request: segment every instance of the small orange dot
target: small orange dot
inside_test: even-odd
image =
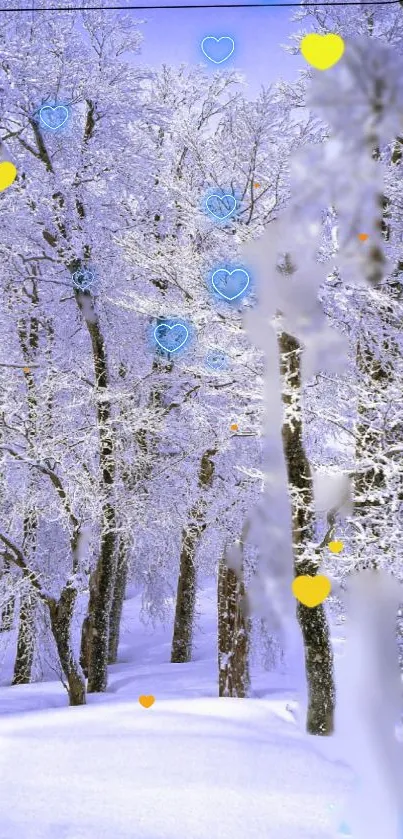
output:
[[[236,423],[232,423],[230,427],[232,431],[237,431],[238,429],[238,425]]]
[[[260,183],[254,183],[254,187],[257,188],[261,187],[260,186]]]
[[[366,241],[364,240],[368,239],[368,234],[362,233],[360,234],[358,234],[358,238],[362,241]]]
[[[23,370],[24,373],[30,373],[30,368],[28,367],[24,367]]]

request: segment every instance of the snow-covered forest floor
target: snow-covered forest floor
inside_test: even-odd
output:
[[[131,592],[125,606],[119,663],[109,668],[109,687],[105,694],[89,695],[86,708],[68,708],[63,685],[55,681],[0,688],[1,799],[7,802],[7,813],[2,815],[1,839],[130,839],[225,839],[328,839],[333,836],[351,781],[350,771],[318,751],[331,746],[329,738],[310,738],[300,730],[293,713],[293,687],[287,675],[252,668],[251,699],[217,698],[215,591],[210,585],[200,592],[194,661],[184,664],[169,664],[171,627],[150,630],[139,621],[140,598]],[[155,704],[147,710],[138,703],[139,695],[155,695]]]

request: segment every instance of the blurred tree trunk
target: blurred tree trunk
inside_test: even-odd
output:
[[[249,652],[250,620],[245,616],[244,603],[245,591],[243,565],[243,538],[241,544],[241,562],[236,572],[228,565],[227,546],[219,563],[218,576],[218,659],[219,681],[219,696],[226,696],[243,698],[248,696],[250,686],[249,663]]]
[[[314,539],[314,506],[312,478],[310,467],[303,444],[303,431],[301,411],[301,345],[292,335],[282,332],[278,338],[283,391],[284,419],[282,429],[282,435],[292,509],[292,527],[295,576],[305,575],[316,576],[318,565],[316,559],[304,557],[304,545]],[[309,733],[323,736],[333,734],[335,699],[333,660],[329,629],[323,604],[313,608],[306,607],[297,600],[297,617],[301,630],[304,644],[306,677],[308,689],[308,704],[306,728]]]
[[[191,660],[196,594],[196,577],[195,554],[200,537],[206,526],[205,522],[206,502],[202,495],[190,511],[188,523],[182,532],[182,538],[174,626],[171,656],[171,663],[184,663]],[[211,487],[214,473],[214,465],[212,458],[216,453],[216,449],[206,450],[201,459],[198,482],[201,490]]]

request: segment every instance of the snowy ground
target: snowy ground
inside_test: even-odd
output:
[[[206,616],[196,637],[195,661],[185,665],[169,664],[170,631],[161,629],[153,634],[138,621],[138,598],[126,601],[125,631],[120,651],[120,663],[111,667],[108,694],[90,697],[85,708],[67,708],[64,687],[55,682],[0,689],[0,839],[228,839],[334,839],[351,777],[349,770],[320,752],[326,747],[320,738],[309,738],[300,731],[288,706],[294,695],[285,677],[260,671],[253,673],[253,699],[243,700],[217,698],[217,685],[214,614],[215,596],[211,590],[204,591],[199,608]],[[150,709],[143,708],[137,700],[141,694],[154,694],[156,702]]]

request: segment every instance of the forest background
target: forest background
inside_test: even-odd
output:
[[[274,546],[265,544],[260,519],[270,522],[273,511],[264,503],[270,450],[264,428],[268,407],[265,352],[245,329],[246,315],[260,305],[258,279],[251,268],[251,292],[235,305],[216,301],[209,285],[210,271],[224,262],[243,263],[247,247],[284,218],[292,205],[290,158],[310,145],[325,148],[331,128],[306,102],[313,72],[305,68],[296,81],[279,81],[246,98],[243,78],[237,70],[165,65],[156,70],[133,60],[141,45],[141,27],[130,13],[88,11],[28,16],[2,13],[0,83],[2,159],[13,159],[19,172],[15,185],[1,194],[1,421],[0,432],[1,648],[16,642],[13,684],[26,683],[56,671],[67,688],[70,704],[84,704],[87,692],[105,692],[108,663],[116,661],[123,601],[128,581],[142,588],[144,619],[159,622],[174,616],[171,662],[185,662],[191,659],[197,586],[213,576],[218,586],[218,694],[244,697],[249,691],[248,657],[263,648],[273,667],[286,644],[283,620],[261,595],[267,583],[283,576]],[[364,564],[390,569],[400,578],[402,409],[401,283],[403,270],[401,177],[402,132],[377,136],[368,150],[355,119],[354,148],[383,172],[376,245],[358,239],[364,220],[359,215],[342,234],[351,259],[345,271],[338,261],[338,207],[323,201],[319,176],[312,211],[322,225],[318,261],[333,261],[317,295],[330,327],[349,339],[348,369],[341,373],[324,370],[307,377],[301,374],[302,350],[310,344],[295,330],[278,330],[284,412],[282,440],[290,509],[274,524],[293,531],[294,573],[315,573],[322,566],[342,587],[347,574]],[[400,5],[373,7],[364,3],[357,7],[302,7],[296,14],[289,61],[307,30],[373,39],[375,58],[387,45],[402,54],[403,15]],[[333,731],[334,687],[327,612],[299,606],[298,614],[309,688],[308,731],[322,735]],[[155,348],[154,327],[168,317],[188,323],[191,338],[182,352],[169,357]],[[203,201],[210,188],[233,192],[239,202],[236,216],[219,225],[205,213]],[[45,103],[64,102],[71,116],[61,132],[44,131],[37,119],[38,109]],[[397,66],[378,93],[382,113],[389,108],[388,91],[402,88]],[[87,291],[73,286],[72,275],[83,268],[94,272],[95,285]],[[333,171],[335,187],[345,188],[346,157],[341,154]],[[205,364],[210,349],[219,348],[227,358],[223,370]],[[333,558],[327,547],[333,537],[343,540],[343,553]],[[294,270],[285,253],[278,272],[285,282]],[[270,554],[271,570],[264,579],[260,576],[262,554]],[[361,104],[380,106],[364,83]],[[357,288],[353,271],[369,280]],[[230,546],[239,542],[235,559]]]

